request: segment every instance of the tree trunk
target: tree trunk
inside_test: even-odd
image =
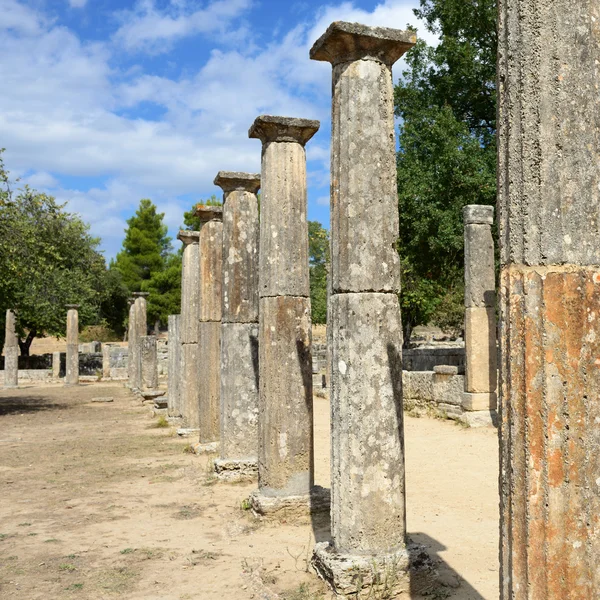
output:
[[[403,331],[403,348],[408,349],[409,347],[410,341],[412,334],[413,328],[413,324],[407,319],[402,321]]]
[[[20,350],[20,355],[25,358],[25,368],[29,368],[30,347],[38,332],[34,329],[29,331],[27,337],[23,341],[18,337],[18,342]]]

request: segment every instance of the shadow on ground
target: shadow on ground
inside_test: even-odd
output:
[[[29,396],[3,396],[0,396],[0,416],[16,413],[22,414],[25,413],[33,413],[51,410],[64,410],[70,408],[69,404],[63,403],[48,402],[48,397],[31,395]]]

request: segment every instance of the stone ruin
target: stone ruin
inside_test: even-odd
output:
[[[591,1],[499,0],[499,116],[500,360],[496,342],[496,291],[491,206],[465,206],[465,366],[437,364],[425,371],[403,371],[401,318],[398,302],[400,275],[395,243],[399,224],[396,190],[392,66],[416,41],[414,32],[335,22],[313,46],[310,58],[333,64],[331,230],[327,357],[312,365],[307,242],[305,145],[320,127],[317,121],[273,116],[258,116],[249,133],[262,142],[262,175],[220,172],[215,182],[224,192],[223,219],[219,208],[198,207],[205,221],[200,232],[179,232],[184,248],[181,314],[169,318],[169,416],[189,428],[202,446],[221,450],[214,469],[224,477],[258,475],[258,489],[250,498],[254,511],[266,516],[290,509],[301,515],[330,507],[332,540],[316,544],[312,565],[338,594],[359,597],[378,585],[387,569],[394,568],[396,593],[408,589],[410,573],[405,511],[403,404],[418,399],[471,424],[500,424],[501,598],[517,600],[596,599],[600,594],[599,494],[598,423],[600,273],[598,134],[600,127],[598,76],[600,7]],[[328,362],[326,385],[331,397],[332,472],[331,497],[313,486],[312,410],[313,376],[320,376]],[[140,294],[130,306],[129,385],[134,389],[158,387],[156,340],[145,334],[145,299]],[[5,387],[19,384],[14,315],[10,310],[6,322]],[[69,307],[66,383],[77,384],[77,312]],[[110,375],[110,351],[105,351],[104,377]],[[262,184],[260,224],[255,194]]]

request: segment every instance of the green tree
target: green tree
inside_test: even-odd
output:
[[[151,280],[153,275],[164,270],[171,248],[171,238],[167,236],[168,227],[163,223],[164,213],[158,213],[155,205],[148,199],[142,199],[136,212],[127,222],[128,227],[125,231],[125,238],[123,242],[123,248],[117,255],[113,266],[121,273],[124,283],[131,292],[142,291],[142,282]]]
[[[184,222],[183,229],[190,231],[199,231],[201,225],[200,220],[195,214],[196,208],[199,204],[209,206],[222,206],[222,201],[218,199],[216,195],[212,194],[211,197],[204,201],[202,200],[191,207],[189,211],[184,212]]]
[[[5,169],[0,149],[0,305],[1,335],[3,339],[5,311],[13,308],[16,312],[21,355],[28,356],[32,339],[46,335],[64,336],[66,327],[66,304],[79,304],[80,325],[97,324],[102,318],[101,305],[113,293],[107,284],[107,273],[104,258],[97,250],[99,240],[89,235],[89,227],[77,215],[69,213],[52,197],[27,187],[13,191],[8,173]]]
[[[154,323],[158,322],[164,326],[168,324],[168,316],[174,314],[179,314],[181,305],[181,288],[182,266],[181,256],[178,252],[168,256],[164,270],[154,273],[150,280],[143,282],[142,286],[144,291],[149,292],[147,308],[148,319],[150,323]]]
[[[496,13],[495,0],[468,2],[461,0],[421,0],[416,15],[425,21],[427,29],[440,37],[440,44],[433,48],[420,41],[406,56],[408,66],[395,89],[395,111],[400,120],[398,166],[398,188],[401,219],[399,247],[402,270],[402,288],[401,299],[406,344],[414,326],[431,322],[438,323],[446,329],[462,328],[463,260],[464,262],[462,208],[465,204],[494,204],[496,192],[496,150],[495,143],[496,93],[495,89]]]
[[[312,322],[318,324],[323,324],[327,322],[327,272],[329,261],[329,232],[317,221],[308,221],[310,290],[312,313]]]

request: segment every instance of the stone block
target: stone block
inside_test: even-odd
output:
[[[463,395],[464,391],[464,376],[446,373],[436,373],[434,370],[433,385],[433,402],[462,406]],[[441,367],[435,367],[438,369]]]
[[[495,392],[497,388],[497,366],[496,323],[496,313],[495,308],[466,308],[465,313],[465,339],[468,350],[466,354],[466,391],[474,393],[480,392],[484,393]]]
[[[496,410],[497,406],[497,397],[495,393],[474,393],[464,392],[462,398],[462,408],[467,411]]]
[[[182,417],[189,428],[197,429],[199,426],[199,377],[198,344],[182,344],[182,370],[181,393],[181,401]]]
[[[222,315],[222,275],[223,253],[223,223],[219,220],[212,220],[201,226],[199,242],[200,266],[199,318],[200,322],[221,321]],[[202,334],[199,330],[199,343]]]
[[[423,402],[433,402],[433,371],[427,371],[417,372],[403,371],[403,399],[408,400],[413,400]]]
[[[221,358],[221,322],[200,322],[199,327],[198,364],[198,389],[199,407],[198,426],[200,430],[199,442],[204,443],[217,442],[220,438],[220,398],[221,376],[220,364]],[[215,222],[209,222],[205,227]]]

